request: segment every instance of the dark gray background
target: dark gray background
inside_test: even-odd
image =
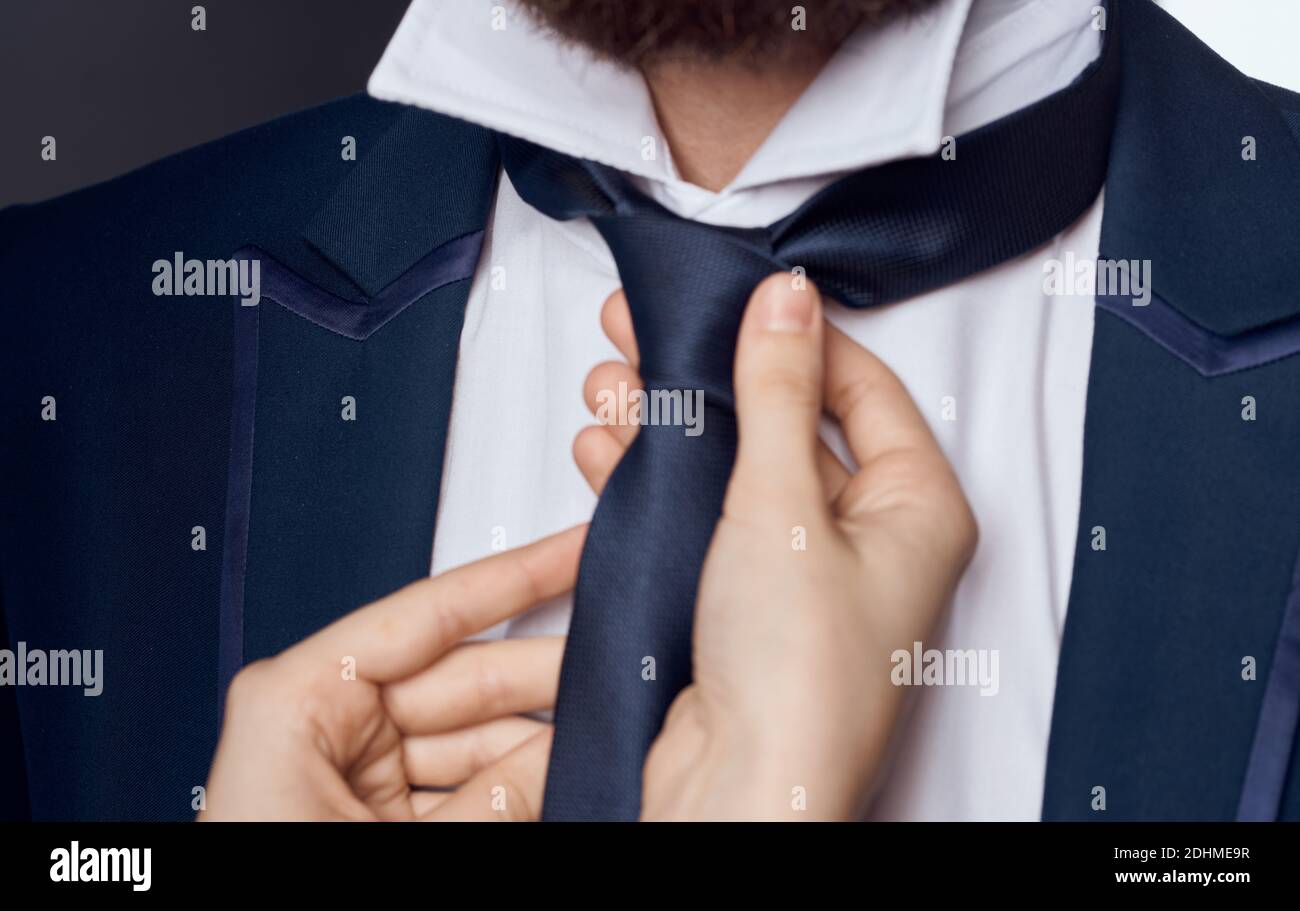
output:
[[[150,161],[292,111],[362,90],[409,0],[58,0],[0,0],[0,206],[49,198],[124,173]],[[207,31],[192,31],[190,9],[200,2],[207,10]],[[56,137],[57,161],[40,159],[42,136]]]

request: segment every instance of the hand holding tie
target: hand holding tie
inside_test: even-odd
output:
[[[704,563],[694,625],[693,683],[678,695],[645,763],[642,819],[851,818],[858,813],[878,772],[905,694],[889,681],[890,653],[930,634],[975,546],[976,526],[955,477],[905,390],[886,366],[823,321],[818,292],[792,289],[792,275],[776,275],[759,285],[745,313],[736,356],[735,384],[740,446],[722,512]],[[473,644],[464,638],[573,587],[585,525],[408,586],[343,618],[276,657],[251,664],[235,677],[200,819],[536,819],[540,813],[552,727],[523,715],[554,706],[562,644],[556,637]],[[605,328],[628,362],[602,364],[590,375],[585,394],[594,412],[602,389],[639,386],[637,347],[625,301],[618,293],[604,307]],[[574,441],[577,463],[598,493],[637,431],[635,425],[589,427]],[[860,469],[851,473],[816,436],[822,407],[840,421]]]
[[[677,696],[644,767],[642,818],[852,818],[859,813],[880,770],[906,692],[890,683],[891,653],[930,635],[976,546],[977,525],[951,468],[900,380],[882,362],[824,321],[820,296],[811,285],[796,291],[794,275],[777,274],[759,284],[745,313],[736,354],[735,393],[740,443],[723,510],[704,563],[694,623],[693,682]],[[628,363],[605,363],[592,370],[584,393],[594,413],[606,390],[639,387],[637,347],[625,298],[617,291],[603,308],[602,323]],[[575,459],[594,489],[600,491],[637,431],[635,425],[587,427],[574,442]],[[859,468],[849,471],[816,436],[822,408],[840,422]]]
[[[344,617],[278,655],[246,666],[234,679],[227,697],[222,732],[207,784],[206,805],[198,820],[467,820],[530,821],[539,816],[551,739],[551,725],[523,715],[553,707],[563,643],[559,636],[466,643],[466,638],[572,588],[586,527],[579,526],[541,540],[411,584]]]

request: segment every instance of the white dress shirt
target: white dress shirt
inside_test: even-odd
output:
[[[925,647],[998,651],[997,695],[982,695],[978,686],[919,687],[871,816],[883,819],[1023,820],[1039,818],[1058,655],[1070,583],[1080,490],[1084,406],[1093,323],[1092,300],[1045,295],[1043,260],[1097,256],[1101,198],[1075,225],[1038,250],[952,285],[899,303],[862,312],[830,304],[827,318],[893,368],[909,390],[953,465],[980,524],[981,542],[940,631]],[[680,215],[716,224],[754,227],[776,221],[844,172],[938,150],[945,135],[959,135],[1065,86],[1097,55],[1090,0],[948,0],[921,15],[851,36],[728,187],[713,193],[679,179],[641,76],[601,61],[534,26],[521,11],[486,0],[414,0],[369,82],[371,95],[440,111],[627,171],[651,196]],[[573,437],[593,420],[582,402],[583,380],[596,363],[620,357],[599,329],[599,307],[620,284],[612,257],[589,221],[553,222],[524,203],[503,174],[477,274],[472,284],[463,330],[431,569],[435,573],[590,519],[596,501],[570,456]],[[566,597],[492,631],[490,636],[560,634],[566,630],[572,602]],[[823,435],[850,462],[838,429],[827,422]]]

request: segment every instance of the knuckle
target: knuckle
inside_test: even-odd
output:
[[[966,499],[962,497],[956,524],[958,554],[963,565],[968,564],[973,557],[978,544],[979,536],[979,529],[978,522]]]
[[[243,667],[232,679],[225,698],[229,711],[244,711],[255,705],[287,700],[289,679],[286,675],[280,674],[274,659],[267,658],[258,660]]]
[[[301,731],[313,731],[323,728],[329,728],[337,716],[335,708],[323,694],[313,689],[306,689],[296,693],[287,705],[293,707],[289,720],[294,728]]]
[[[595,458],[598,453],[598,448],[602,442],[600,435],[609,433],[598,425],[587,425],[575,435],[572,450],[575,459],[581,463]]]
[[[929,487],[930,509],[940,541],[946,543],[947,549],[957,563],[963,567],[972,559],[979,535],[978,523],[957,478],[945,464],[945,470],[934,478]]]
[[[672,702],[665,718],[664,727],[668,727],[683,724],[688,720],[694,717],[695,711],[695,688],[686,688]]]
[[[511,589],[521,593],[521,603],[536,604],[544,599],[544,584],[537,573],[534,563],[526,558],[506,561],[503,565],[504,571],[511,573],[514,578],[512,582]]]
[[[467,755],[470,769],[475,770],[486,768],[495,758],[493,746],[490,738],[484,728],[480,726],[469,729],[468,736]]]
[[[480,654],[474,657],[472,666],[473,692],[479,706],[491,714],[496,714],[505,710],[511,703],[513,688],[510,681],[497,665],[486,658],[482,649],[476,649]]]
[[[233,678],[227,694],[227,712],[246,718],[260,719],[262,723],[273,723],[296,728],[318,722],[326,718],[330,709],[329,701],[317,688],[316,678],[306,665],[278,656],[253,662],[242,669]]]
[[[465,603],[467,592],[465,582],[454,572],[430,580],[431,621],[436,642],[446,648],[462,640],[469,632],[469,625],[463,609],[460,605]]]
[[[868,376],[859,376],[835,386],[827,386],[827,408],[833,413],[839,415],[846,415],[854,411],[858,405],[873,395],[878,385],[878,381]]]

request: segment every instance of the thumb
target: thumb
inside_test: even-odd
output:
[[[779,272],[762,281],[752,294],[743,317],[736,354],[734,380],[739,438],[736,464],[728,494],[728,509],[758,506],[735,498],[761,498],[763,503],[783,507],[825,502],[817,467],[817,428],[820,421],[824,367],[822,303],[818,291],[805,277]]]

